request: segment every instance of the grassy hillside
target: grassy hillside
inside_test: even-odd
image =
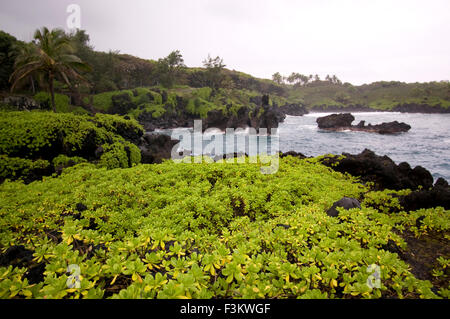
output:
[[[136,166],[132,168],[109,170],[97,168],[91,164],[81,164],[68,169],[58,178],[49,178],[27,185],[17,182],[6,182],[0,186],[0,247],[2,251],[14,245],[23,245],[24,253],[32,256],[27,262],[0,266],[0,297],[5,298],[304,298],[378,298],[382,297],[421,298],[449,297],[448,278],[443,272],[449,261],[443,257],[433,265],[436,277],[433,282],[417,279],[407,264],[387,248],[393,244],[408,250],[401,233],[412,232],[423,239],[432,232],[444,240],[449,228],[448,213],[439,208],[407,213],[390,214],[390,209],[399,206],[392,192],[372,192],[351,178],[335,172],[311,159],[301,160],[287,156],[281,160],[279,172],[271,175],[261,175],[258,164],[177,164],[170,161],[160,164]],[[326,209],[344,195],[363,199],[362,209],[341,211],[338,217],[327,216]],[[367,286],[369,276],[368,265],[381,265],[381,283],[379,288]],[[80,277],[67,273],[67,266],[77,265]],[[417,218],[424,219],[421,227],[416,226]],[[74,288],[67,287],[67,282],[74,282]]]
[[[349,84],[335,84],[323,81],[318,83],[314,82],[305,86],[289,88],[289,99],[303,101],[307,107],[311,109],[319,107],[324,108],[335,106],[344,107],[354,105],[366,106],[380,110],[392,110],[396,105],[409,104],[414,104],[425,105],[431,107],[441,107],[446,109],[450,107],[450,84],[446,82],[418,83],[386,82],[376,82],[368,85],[356,86]]]

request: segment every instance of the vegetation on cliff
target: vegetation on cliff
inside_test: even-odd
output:
[[[62,114],[50,112],[0,112],[0,179],[11,178],[22,178],[27,181],[33,180],[52,173],[60,166],[73,165],[80,162],[80,158],[97,163],[108,168],[123,167],[129,167],[140,162],[140,152],[135,143],[143,133],[142,127],[135,120],[127,120],[115,115],[97,114],[93,116],[69,114]]]
[[[431,234],[448,243],[449,213],[440,208],[427,209],[409,213],[390,213],[400,205],[392,196],[396,191],[372,192],[353,178],[333,171],[311,159],[299,159],[288,156],[281,160],[279,172],[271,175],[261,175],[258,164],[177,164],[170,161],[161,164],[139,165],[132,168],[108,170],[89,164],[80,164],[64,171],[58,178],[52,177],[27,185],[20,182],[5,182],[0,187],[1,230],[0,245],[3,252],[0,270],[0,296],[4,298],[295,298],[372,298],[389,297],[412,298],[448,298],[448,258],[442,255],[429,266],[432,270],[431,280],[420,280],[400,256],[410,249],[402,235],[411,233],[421,240]],[[336,218],[324,213],[337,200],[345,196],[362,199],[362,209],[340,210]],[[372,264],[381,266],[379,287],[368,285]],[[15,249],[28,258],[8,258]],[[68,265],[76,265],[79,274],[68,272]],[[66,286],[72,281],[79,286]]]
[[[450,84],[446,82],[414,83],[390,82],[379,82],[358,86],[343,82],[334,75],[322,79],[317,75],[305,75],[295,72],[285,77],[278,73],[274,74],[272,80],[256,78],[241,72],[228,70],[220,57],[207,57],[203,62],[203,68],[190,68],[185,66],[181,52],[176,50],[158,61],[142,59],[117,52],[97,52],[89,43],[89,35],[81,29],[74,33],[65,35],[74,55],[91,67],[91,72],[81,72],[82,76],[88,81],[89,85],[81,83],[75,88],[62,81],[53,81],[56,99],[61,101],[61,95],[67,95],[69,107],[60,107],[61,102],[55,101],[57,111],[80,113],[82,108],[87,112],[107,112],[117,114],[131,114],[138,118],[141,113],[150,113],[145,118],[158,118],[164,114],[168,115],[165,97],[162,102],[158,96],[163,90],[168,92],[169,103],[175,104],[174,95],[187,97],[187,103],[177,103],[176,108],[171,116],[175,119],[181,114],[182,121],[186,114],[204,118],[209,110],[223,109],[223,105],[233,105],[233,109],[237,109],[242,105],[253,108],[247,97],[257,95],[261,96],[268,94],[277,106],[296,104],[311,110],[325,111],[348,110],[390,110],[406,112],[450,112]],[[9,78],[13,70],[12,66],[19,52],[17,48],[27,46],[8,34],[0,33],[0,47],[4,61],[1,71],[1,85],[4,90],[10,86],[4,79]],[[37,81],[25,81],[22,93],[33,96],[39,91],[44,91],[48,87]],[[212,91],[207,98],[203,96],[190,96],[186,93],[198,92],[201,87]],[[126,92],[130,97],[122,96],[117,98],[117,107],[112,107],[114,103],[112,97]],[[43,103],[41,108],[49,108],[52,104],[51,97]],[[247,96],[244,100],[236,96]],[[303,112],[293,112],[298,115]],[[137,90],[137,94],[132,91]]]

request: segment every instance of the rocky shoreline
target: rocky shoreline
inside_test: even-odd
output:
[[[252,97],[251,102],[257,105],[256,109],[252,109],[246,106],[239,108],[235,113],[231,111],[231,105],[227,106],[226,112],[219,110],[212,110],[208,112],[206,118],[200,118],[184,112],[178,113],[173,113],[167,112],[158,118],[154,118],[150,113],[143,113],[139,116],[138,120],[144,127],[146,131],[153,131],[157,129],[171,129],[179,127],[193,127],[195,119],[202,120],[202,127],[203,131],[209,128],[217,128],[223,131],[227,128],[242,128],[251,127],[257,130],[261,128],[267,128],[269,135],[272,128],[277,128],[279,124],[284,121],[286,115],[301,116],[308,113],[305,107],[299,104],[290,104],[279,106],[273,102],[270,106],[268,95]],[[184,109],[182,98],[178,101],[180,108],[177,109]]]

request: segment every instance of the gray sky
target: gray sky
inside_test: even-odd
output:
[[[360,84],[383,80],[395,80],[409,82],[418,82],[450,80],[450,0],[354,0],[157,0],[38,0],[0,0],[0,28],[22,40],[30,40],[35,29],[42,26],[67,28],[67,6],[72,3],[81,5],[81,28],[87,31],[96,50],[107,51],[111,49],[149,59],[156,59],[168,55],[171,51],[179,48],[188,66],[199,66],[208,54],[221,56],[229,69],[235,69],[262,78],[270,78],[275,71],[287,75],[294,71],[304,74],[335,74],[345,82]]]

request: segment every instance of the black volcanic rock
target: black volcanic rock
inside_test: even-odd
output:
[[[349,173],[350,175],[357,176],[364,182],[373,182],[375,185],[375,189],[391,189],[396,190],[407,189],[416,190],[420,185],[425,189],[430,189],[433,185],[433,178],[429,171],[420,166],[418,166],[413,169],[406,163],[401,163],[397,165],[388,156],[378,156],[371,150],[365,149],[362,153],[355,155],[344,153],[342,160],[336,156],[323,158],[322,163],[336,171],[343,173]]]
[[[352,114],[348,113],[340,113],[338,114],[333,114],[326,116],[317,118],[316,121],[318,125],[319,128],[324,129],[337,129],[350,127],[355,118]]]
[[[289,151],[287,152],[283,152],[285,153],[280,152],[279,155],[280,158],[285,158],[283,157],[289,156],[296,157],[300,159],[304,159],[307,158],[304,154],[297,152],[293,151]]]
[[[178,140],[172,140],[170,136],[163,134],[146,133],[143,137],[139,146],[141,153],[141,163],[149,163],[147,164],[156,163],[161,163],[163,159],[170,159],[173,146],[179,142]]]
[[[343,197],[342,199],[333,203],[332,207],[327,211],[327,215],[333,217],[337,217],[339,213],[336,208],[341,207],[347,210],[354,208],[361,208],[360,202],[356,199],[347,197]]]
[[[251,127],[257,130],[261,128],[267,128],[267,132],[270,134],[272,128],[277,128],[279,123],[283,121],[286,115],[277,107],[275,106],[261,105],[252,110],[247,107],[241,107],[236,114],[226,114],[220,110],[212,110],[207,113],[207,118],[202,120],[202,129],[205,130],[209,128],[217,128],[223,131],[227,128],[240,128]]]
[[[27,111],[35,109],[45,108],[49,108],[49,105],[41,105],[33,99],[25,96],[9,96],[4,98],[1,102],[7,105],[16,107],[18,111]]]
[[[351,130],[356,131],[372,132],[382,134],[393,134],[397,133],[406,132],[410,130],[411,126],[407,124],[402,122],[400,123],[397,121],[390,122],[386,122],[376,125],[372,125],[370,124],[366,126],[362,123],[360,123],[364,121],[362,121],[356,126],[354,126],[350,127]]]
[[[365,121],[361,121],[356,125],[351,125],[354,119],[353,115],[349,113],[342,113],[338,114],[333,114],[326,116],[317,118],[316,121],[320,129],[332,130],[337,131],[346,129],[354,131],[358,131],[371,132],[382,134],[393,134],[397,133],[406,132],[410,130],[411,126],[405,123],[400,123],[397,121],[390,122],[373,125],[371,124],[365,125]]]
[[[413,211],[424,208],[431,208],[440,206],[447,210],[450,209],[450,187],[445,179],[439,178],[432,189],[423,189],[411,192],[409,195],[403,196],[399,198],[400,205],[404,208],[405,211]]]

